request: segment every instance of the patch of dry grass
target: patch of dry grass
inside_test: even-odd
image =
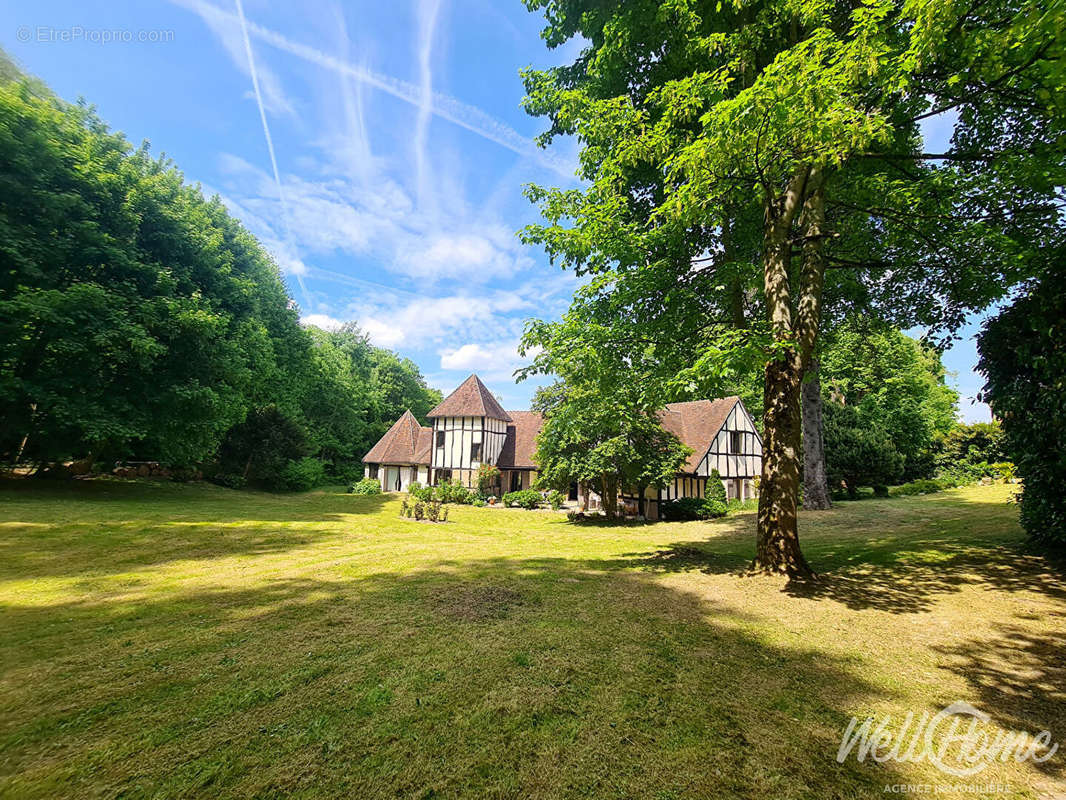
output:
[[[1065,739],[1066,582],[1059,567],[1025,548],[1004,487],[973,487],[930,496],[856,502],[801,518],[804,550],[823,578],[816,586],[788,586],[775,579],[739,576],[753,553],[753,518],[749,513],[713,522],[618,527],[572,526],[557,514],[454,507],[447,525],[427,526],[398,518],[398,501],[327,492],[275,497],[200,486],[102,482],[52,487],[13,483],[0,488],[0,795],[18,797],[284,797],[882,797],[887,783],[957,784],[926,765],[836,762],[840,734],[851,715],[936,711],[955,699],[973,703],[1005,729],[1050,730]],[[1009,797],[1066,792],[1061,754],[1046,764],[994,764],[966,783],[1007,783]]]

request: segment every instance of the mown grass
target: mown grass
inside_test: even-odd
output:
[[[327,491],[289,497],[236,492],[205,486],[98,481],[55,486],[13,482],[0,486],[0,794],[12,797],[453,797],[814,798],[883,796],[886,784],[956,784],[927,765],[836,762],[841,732],[851,715],[936,711],[955,699],[971,702],[1004,728],[1066,734],[1066,581],[1058,566],[1026,550],[1004,487],[972,487],[929,496],[857,502],[801,518],[804,549],[823,579],[810,587],[739,574],[753,555],[753,516],[747,513],[712,522],[603,527],[569,525],[560,514],[456,507],[446,526],[399,519],[398,501]],[[1061,754],[1045,764],[995,764],[967,783],[1006,783],[1005,797],[1066,792]]]

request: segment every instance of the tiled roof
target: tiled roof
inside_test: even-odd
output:
[[[390,464],[429,464],[432,441],[432,428],[422,427],[412,413],[408,409],[390,428],[364,457],[363,461],[367,463]]]
[[[672,433],[693,450],[685,466],[685,471],[690,473],[695,472],[714,439],[724,424],[731,410],[740,399],[736,396],[713,400],[702,400],[667,404],[666,408],[658,413],[664,428]]]
[[[504,469],[534,469],[533,455],[536,449],[536,437],[543,425],[542,414],[531,411],[504,411],[476,376],[472,376],[432,412],[430,416],[487,416],[508,421],[506,439],[496,465]],[[721,429],[739,398],[733,396],[716,400],[702,400],[669,404],[658,414],[663,426],[693,450],[684,468],[684,472],[695,472],[715,437]],[[407,411],[365,456],[363,461],[369,463],[410,464],[430,464],[433,431],[421,426],[411,412]],[[482,394],[480,409],[467,403],[458,409],[454,406],[446,407],[462,391],[464,396],[455,401],[470,401],[469,393]]]
[[[464,416],[471,417],[483,416],[507,421],[511,419],[481,380],[476,375],[472,375],[438,405],[428,413],[428,417]]]
[[[536,448],[536,436],[540,432],[543,422],[542,416],[539,412],[527,411],[511,411],[507,412],[513,422],[507,426],[507,436],[502,450],[498,460],[498,467],[503,468],[536,468],[532,458]]]

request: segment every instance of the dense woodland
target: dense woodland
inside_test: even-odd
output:
[[[272,488],[305,488],[330,476],[346,479],[357,471],[361,457],[406,407],[423,416],[439,399],[412,362],[373,345],[355,328],[332,332],[300,327],[298,312],[270,255],[226,210],[219,198],[206,199],[167,159],[151,157],[147,144],[136,147],[107,127],[88,106],[62,103],[36,82],[12,81],[0,87],[0,356],[0,461],[40,466],[88,458],[109,469],[115,461],[162,461],[179,473],[200,470],[228,485],[254,484]]]

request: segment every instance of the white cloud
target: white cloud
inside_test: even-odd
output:
[[[440,369],[445,370],[499,372],[511,373],[518,367],[528,363],[539,353],[539,349],[535,349],[524,356],[519,354],[519,341],[512,340],[493,343],[467,343],[456,349],[440,351]]]
[[[343,327],[345,323],[338,319],[325,314],[311,314],[300,317],[300,324],[307,326],[312,326],[331,331],[336,331]]]
[[[442,279],[455,278],[477,283],[497,281],[532,269],[536,264],[506,226],[480,215],[468,217],[458,205],[450,212],[430,215],[419,212],[399,184],[385,176],[363,184],[341,176],[313,181],[292,175],[282,176],[288,227],[279,219],[278,192],[269,174],[233,154],[220,155],[220,170],[229,178],[223,200],[270,249],[284,269],[292,274],[305,275],[307,256],[341,254],[375,257],[386,270],[431,285]]]

